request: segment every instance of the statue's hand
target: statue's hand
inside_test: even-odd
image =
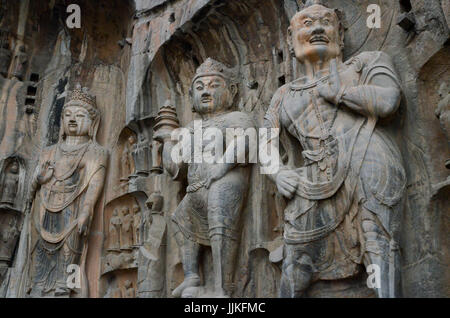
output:
[[[89,218],[89,216],[88,214],[84,214],[80,216],[78,220],[78,234],[83,235],[83,234],[86,235]]]
[[[289,171],[282,171],[277,175],[276,179],[276,183],[278,191],[285,197],[289,199],[292,199],[296,192],[298,185],[298,181],[297,177],[293,172]]]
[[[165,129],[161,129],[156,131],[155,131],[153,135],[153,140],[154,140],[163,144],[171,140],[171,131]]]
[[[339,103],[338,96],[340,92],[341,88],[341,82],[338,71],[336,59],[332,59],[330,62],[330,74],[328,82],[323,84],[319,84],[317,88],[318,93],[321,97],[335,105]]]
[[[54,168],[51,162],[50,161],[46,161],[40,168],[38,176],[38,180],[39,184],[44,184],[48,182],[51,178],[52,177],[54,172]]]

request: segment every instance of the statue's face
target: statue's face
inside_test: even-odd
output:
[[[128,139],[128,143],[131,145],[134,145],[136,143],[136,139],[135,137],[131,135]]]
[[[320,60],[325,61],[330,60],[339,56],[341,52],[340,44],[339,19],[334,11],[320,5],[313,5],[296,14],[291,21],[291,25],[288,30],[290,43],[294,50],[297,59],[301,62],[309,61],[313,63]]]
[[[15,174],[18,173],[19,169],[19,167],[17,163],[15,162],[11,165],[10,172]]]
[[[92,120],[89,113],[85,108],[78,106],[69,106],[64,109],[63,118],[64,131],[67,136],[86,136],[89,134],[89,130],[92,124]]]
[[[213,113],[225,109],[231,105],[233,98],[233,94],[230,90],[225,80],[220,76],[213,75],[211,76],[206,76],[198,78],[193,84],[192,93],[195,112],[196,111],[201,114]]]

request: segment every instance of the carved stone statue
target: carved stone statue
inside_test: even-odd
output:
[[[121,241],[120,248],[123,249],[131,249],[133,241],[133,216],[130,212],[129,208],[127,207],[126,207],[122,209],[122,216],[121,237]]]
[[[165,271],[166,260],[165,262],[165,251],[162,245],[166,244],[166,238],[167,226],[163,211],[163,198],[160,193],[152,193],[146,203],[146,207],[143,217],[143,241],[140,248],[139,258],[138,281],[138,292],[140,298],[157,298],[162,297],[162,293],[164,289],[165,276],[160,273]]]
[[[11,261],[15,246],[17,242],[17,239],[19,235],[19,230],[17,227],[17,221],[15,217],[11,217],[7,223],[0,228],[1,232],[0,253],[0,264],[6,264]]]
[[[308,1],[304,9],[293,16],[288,32],[288,42],[292,52],[303,68],[303,75],[296,80],[281,87],[274,96],[265,117],[265,127],[282,129],[281,136],[285,134],[301,145],[303,166],[299,168],[292,164],[282,165],[277,173],[270,175],[280,193],[289,200],[284,213],[284,255],[280,293],[281,297],[303,297],[310,285],[321,280],[338,280],[354,277],[361,269],[361,265],[379,265],[381,277],[381,288],[376,290],[378,297],[398,297],[399,268],[398,261],[398,230],[406,179],[399,150],[389,136],[377,128],[377,121],[395,113],[401,102],[401,86],[390,57],[382,52],[364,52],[343,63],[342,56],[344,33],[338,12],[312,1]],[[280,139],[290,158],[298,157],[298,147]]]
[[[84,266],[88,247],[87,242],[90,223],[94,213],[95,206],[103,188],[107,163],[107,151],[96,142],[96,137],[100,121],[100,113],[97,107],[95,97],[89,94],[88,90],[78,85],[68,98],[68,102],[64,105],[62,113],[60,138],[57,144],[43,150],[40,156],[36,171],[34,175],[31,194],[32,202],[31,212],[34,225],[29,227],[33,232],[35,228],[37,238],[30,248],[31,260],[31,269],[28,292],[31,297],[70,297],[77,293],[82,297],[88,297],[87,282]],[[80,265],[81,283],[81,289],[68,286],[68,265]]]
[[[7,169],[6,171],[2,189],[4,190],[2,192],[0,204],[4,204],[14,206],[15,201],[17,194],[19,182],[19,166],[17,162],[13,161]]]
[[[114,250],[119,250],[120,248],[120,242],[121,222],[122,224],[121,218],[117,209],[115,209],[112,216],[110,220],[109,231],[109,249]]]
[[[211,246],[213,262],[214,282],[214,291],[205,291],[210,296],[218,297],[231,296],[237,248],[240,236],[239,227],[241,214],[246,197],[249,182],[250,168],[248,164],[238,163],[194,163],[188,163],[188,182],[187,193],[175,211],[172,219],[175,230],[175,237],[180,248],[185,280],[171,293],[175,297],[190,297],[195,296],[201,287],[199,268],[201,246]],[[194,110],[201,116],[203,129],[215,128],[222,131],[222,135],[226,136],[226,128],[241,128],[245,129],[255,127],[253,120],[245,113],[232,111],[238,91],[235,77],[232,71],[221,63],[209,58],[199,67],[193,80],[191,93]],[[154,138],[164,143],[163,156],[163,165],[170,175],[177,177],[181,177],[184,164],[176,164],[172,161],[171,154],[174,144],[167,132],[162,133],[156,130]],[[193,138],[195,127],[195,121],[187,126]],[[204,149],[205,143],[199,146]]]
[[[135,167],[135,171],[136,175],[144,177],[148,177],[150,170],[150,148],[149,144],[148,139],[146,139],[144,135],[139,135],[139,142],[134,144],[132,147],[132,156],[134,159]]]
[[[436,115],[440,121],[442,129],[446,135],[449,146],[450,146],[450,90],[445,82],[440,85],[439,94],[440,100],[438,106],[436,110]],[[450,169],[450,159],[448,159],[445,164],[448,169]]]
[[[132,209],[133,221],[133,246],[138,246],[140,243],[140,238],[141,220],[142,218],[140,208],[138,205],[134,205]]]
[[[127,142],[124,147],[121,158],[121,173],[122,171],[121,181],[128,181],[132,173],[134,173],[135,168],[134,165],[134,161],[132,153],[132,149],[136,142],[136,138],[132,135],[128,138]]]
[[[26,68],[28,61],[28,56],[26,52],[26,49],[24,45],[20,45],[14,57],[14,63],[12,72],[12,77],[18,79],[19,81],[23,81],[26,72]]]

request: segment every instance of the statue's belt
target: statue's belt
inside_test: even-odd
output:
[[[348,192],[348,198],[347,207],[342,209],[335,219],[324,226],[310,231],[299,231],[293,226],[289,226],[285,231],[284,238],[286,243],[293,244],[306,243],[323,238],[336,229],[343,221],[353,201],[352,199],[356,188],[358,178],[376,123],[376,118],[369,118],[365,125],[360,125],[358,133],[352,142],[349,155],[346,164],[348,165],[344,171],[342,168],[331,182],[320,183],[316,184],[308,183],[299,184],[296,195],[309,200],[314,201],[324,200],[334,196],[346,180],[345,185]],[[354,147],[357,140],[361,140],[364,144],[363,151],[353,154]],[[312,184],[314,187],[307,188]],[[301,212],[298,216],[303,215]],[[350,168],[351,161],[353,163]]]
[[[323,200],[332,197],[340,188],[347,176],[352,161],[353,151],[356,141],[361,138],[360,134],[364,131],[368,130],[371,132],[364,138],[369,138],[373,130],[367,127],[363,128],[365,119],[361,119],[357,125],[352,130],[354,133],[349,147],[350,151],[344,151],[345,148],[343,144],[346,139],[339,135],[331,144],[335,141],[338,145],[338,155],[337,172],[330,181],[322,182],[312,182],[304,178],[300,178],[296,194],[301,197],[312,200]],[[311,157],[310,160],[317,162],[324,159],[328,155],[325,148],[323,148],[317,152],[307,151],[306,153]],[[299,172],[305,169],[299,168]]]

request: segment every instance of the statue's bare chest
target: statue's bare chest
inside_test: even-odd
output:
[[[306,138],[320,139],[328,134],[333,128],[335,119],[337,114],[337,110],[335,106],[330,104],[322,98],[318,96],[314,89],[302,92],[291,91],[286,94],[282,107],[280,116],[282,125],[285,127],[295,136]]]

